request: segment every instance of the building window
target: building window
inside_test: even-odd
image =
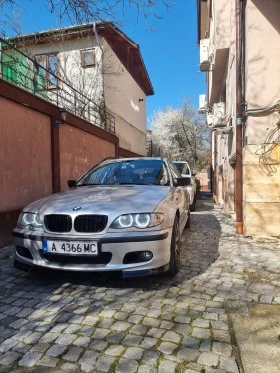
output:
[[[95,49],[91,49],[89,50],[81,50],[81,66],[84,67],[94,66],[95,64]]]
[[[52,89],[57,88],[58,84],[57,76],[58,74],[58,62],[57,55],[55,54],[47,54],[43,55],[44,54],[35,56],[35,58],[38,64],[37,67],[36,91],[37,90]]]

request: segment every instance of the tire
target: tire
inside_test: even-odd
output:
[[[185,226],[185,230],[186,229],[190,228],[191,223],[190,219],[191,221],[190,211],[189,209],[188,214],[188,218],[187,222]]]
[[[170,258],[168,274],[171,276],[173,276],[177,274],[179,270],[181,262],[180,255],[180,237],[179,224],[178,217],[176,217],[174,223],[173,227],[172,234],[170,249]]]
[[[193,212],[195,211],[195,206],[196,200],[194,195],[193,203],[190,205],[190,211]]]

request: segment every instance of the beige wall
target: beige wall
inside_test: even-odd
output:
[[[255,116],[249,115],[244,124],[243,177],[243,195],[244,235],[265,235],[280,236],[280,153],[279,146],[280,130],[277,126],[280,114],[269,112]],[[246,11],[245,36],[245,100],[247,104],[247,110],[268,107],[280,101],[280,0],[248,0]],[[224,211],[231,214],[234,210],[235,192],[235,178],[234,161],[230,165],[229,158],[234,156],[236,147],[235,133],[236,117],[236,88],[235,13],[235,0],[221,1],[213,0],[214,29],[210,30],[210,37],[214,39],[212,43],[216,49],[220,46],[229,47],[225,70],[223,70],[223,64],[214,64],[214,72],[209,71],[209,102],[212,104],[226,97],[226,114],[232,116],[233,134],[225,137],[218,136],[216,164],[219,168],[216,174],[216,179],[218,187],[218,200],[224,204]],[[222,33],[225,17],[229,10],[230,14],[227,32]],[[219,74],[224,76],[222,80],[216,78]],[[217,61],[217,50],[214,57]]]
[[[280,116],[275,113],[265,113],[257,117],[250,116],[247,121],[245,136],[247,141],[244,154],[244,211],[245,235],[265,235],[280,236],[280,158],[279,141],[280,131],[276,124]],[[246,100],[248,104],[248,109],[262,108],[275,104],[280,98],[280,2],[276,0],[268,0],[264,2],[259,0],[249,0],[247,10],[246,75]]]
[[[105,71],[110,71],[110,67],[113,73],[109,74],[104,74],[104,93],[106,106],[114,113],[116,114],[116,133],[120,140],[120,146],[126,148],[130,144],[129,150],[136,152],[142,155],[146,154],[146,143],[142,140],[146,135],[146,95],[118,59],[108,44],[104,40],[104,49]],[[139,102],[139,99],[144,100]]]

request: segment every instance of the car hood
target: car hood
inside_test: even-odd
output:
[[[109,215],[113,213],[120,214],[139,212],[152,212],[155,208],[170,192],[170,187],[166,186],[140,185],[123,185],[119,186],[87,186],[74,188],[64,192],[57,193],[34,202],[24,208],[24,211],[38,213],[41,215],[52,214],[70,214],[76,211],[80,214],[88,214],[88,213]]]

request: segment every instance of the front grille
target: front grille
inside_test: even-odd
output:
[[[66,232],[70,232],[72,228],[72,221],[71,216],[67,215],[57,214],[49,214],[51,215],[46,215],[44,218],[44,223],[47,230],[53,232],[61,232],[59,233]]]
[[[112,257],[112,253],[108,252],[104,252],[100,254],[97,256],[92,256],[88,255],[84,256],[80,255],[67,255],[61,254],[63,255],[49,253],[45,253],[44,254],[42,250],[38,250],[42,258],[54,264],[65,265],[105,265],[109,263]]]
[[[75,231],[80,232],[89,233],[93,233],[100,232],[104,230],[106,226],[108,221],[108,217],[104,215],[80,215],[75,218],[74,225],[74,227]]]

